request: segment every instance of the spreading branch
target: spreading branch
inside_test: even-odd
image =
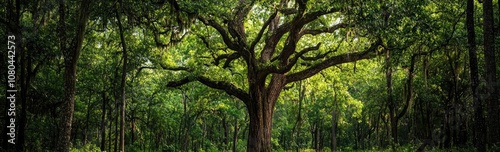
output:
[[[224,54],[219,56],[214,59],[214,64],[218,66],[219,65],[221,60],[225,59],[225,61],[223,67],[224,68],[226,68],[230,66],[230,64],[232,61],[237,59],[241,57],[241,55],[240,54],[236,52],[237,53],[228,54]]]
[[[369,47],[366,51],[360,52],[348,53],[331,57],[324,61],[320,63],[310,67],[302,71],[286,75],[286,83],[289,83],[306,79],[329,67],[340,64],[345,63],[352,62],[364,59],[368,59],[376,57],[379,53],[376,52],[380,44],[381,45],[383,40],[379,39]]]
[[[251,44],[250,49],[250,50],[254,50],[255,47],[262,37],[266,28],[267,28],[274,19],[276,17],[277,13],[277,11],[275,11],[266,21],[263,25],[259,32],[257,36]]]
[[[198,18],[201,22],[207,26],[210,26],[216,29],[222,38],[224,42],[228,47],[229,48],[233,50],[238,51],[239,49],[237,45],[231,39],[227,32],[220,24],[213,20],[208,20],[200,16],[198,16]]]
[[[277,68],[275,66],[271,66],[269,72],[267,73],[274,73],[283,74],[291,70],[292,68],[297,62],[299,58],[303,57],[303,55],[311,51],[317,50],[320,48],[321,44],[322,43],[318,43],[316,46],[312,47],[308,47],[303,49],[295,54],[293,58],[289,61],[289,63],[284,66]]]
[[[328,54],[335,52],[340,48],[341,44],[340,42],[334,50],[331,50],[325,53],[317,55],[313,57],[301,56],[300,55],[300,59],[304,60],[305,61],[314,61],[325,58],[325,56],[326,58]],[[343,42],[343,39],[342,40]]]
[[[329,27],[325,27],[318,29],[311,29],[303,30],[301,33],[301,35],[305,35],[309,34],[314,36],[315,35],[321,34],[324,33],[332,33],[341,28],[346,28],[347,26],[348,25],[344,23],[341,23],[337,24],[333,26]]]
[[[202,76],[197,76],[195,77],[187,77],[183,79],[176,81],[172,81],[167,83],[167,87],[178,87],[191,82],[196,81],[197,81],[211,88],[225,91],[227,93],[230,95],[234,96],[246,103],[249,101],[250,97],[248,93],[232,84],[228,82],[211,80],[212,79]]]

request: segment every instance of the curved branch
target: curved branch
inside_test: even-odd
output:
[[[167,83],[167,87],[178,87],[191,82],[196,81],[197,81],[211,88],[220,90],[224,91],[230,95],[232,95],[236,97],[246,103],[250,100],[250,97],[248,93],[247,93],[243,90],[228,82],[222,81],[215,81],[203,76],[197,76],[195,77],[187,77],[183,79],[176,81],[172,81]]]
[[[291,70],[292,68],[297,62],[299,58],[303,57],[303,55],[311,51],[317,50],[320,48],[321,44],[322,43],[318,43],[317,45],[313,47],[309,47],[305,48],[302,50],[296,53],[295,54],[293,58],[291,59],[287,65],[276,68],[275,66],[270,66],[268,73],[274,73],[283,74]]]
[[[268,19],[263,25],[259,32],[257,36],[251,44],[250,49],[250,50],[254,50],[255,47],[258,42],[259,42],[263,35],[265,30],[270,24],[273,21],[277,14],[277,11],[275,11]]]
[[[308,34],[312,35],[316,35],[324,33],[332,33],[341,28],[345,28],[349,25],[343,23],[339,23],[339,24],[334,25],[330,27],[325,27],[318,29],[313,29],[315,30],[311,29],[303,30],[301,33],[301,35],[305,35]]]
[[[320,54],[313,57],[300,56],[300,60],[301,59],[305,61],[313,61],[325,58],[328,54],[335,52],[340,48],[341,44],[340,42],[334,50],[331,50],[323,54]],[[342,41],[345,39],[340,40]]]
[[[239,47],[233,42],[225,29],[219,24],[213,20],[208,20],[200,16],[198,16],[198,19],[204,24],[208,26],[210,26],[216,29],[222,38],[225,44],[231,49],[237,51],[239,50]]]
[[[218,66],[220,64],[220,60],[226,59],[226,61],[224,63],[223,68],[225,68],[229,67],[231,62],[236,59],[240,58],[241,56],[240,54],[236,52],[237,53],[228,54],[224,54],[219,56],[214,59],[214,64]]]
[[[379,53],[376,52],[379,46],[383,42],[381,41],[383,40],[379,39],[369,47],[368,50],[361,52],[348,53],[331,57],[324,61],[320,63],[310,67],[302,71],[286,75],[286,83],[289,83],[306,79],[329,67],[340,64],[345,63],[352,62],[364,59],[368,59],[376,57]]]

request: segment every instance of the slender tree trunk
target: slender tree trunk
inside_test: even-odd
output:
[[[469,56],[469,64],[471,81],[471,86],[473,98],[474,116],[474,144],[477,150],[481,152],[486,151],[485,140],[486,131],[483,113],[483,109],[482,102],[479,95],[479,87],[478,62],[476,48],[474,17],[474,0],[467,0],[467,10],[466,19],[468,40]]]
[[[91,102],[90,96],[87,103],[87,110],[86,114],[85,127],[83,133],[84,138],[83,139],[83,145],[86,145],[87,143],[88,130],[89,126],[90,112],[91,107],[92,109],[91,105],[90,101]]]
[[[135,123],[135,110],[132,110],[131,113],[132,117],[131,118],[131,142],[129,143],[134,144],[136,136],[135,138],[135,126],[136,128]]]
[[[331,148],[332,151],[336,151],[337,147],[337,121],[338,123],[337,116],[337,92],[334,92],[334,96],[332,104],[332,126],[331,131],[332,135]]]
[[[388,99],[387,97],[389,109],[390,122],[391,134],[391,144],[394,150],[395,147],[394,147],[397,143],[398,139],[397,130],[398,122],[396,114],[396,106],[394,102],[392,91],[393,91],[392,86],[392,75],[393,73],[392,68],[390,51],[386,51],[386,75],[387,91]]]
[[[183,140],[181,142],[183,146],[183,148],[182,148],[184,152],[188,151],[189,143],[189,135],[190,127],[188,121],[189,121],[188,118],[189,117],[187,111],[187,96],[185,92],[183,92],[183,99],[182,97],[183,103],[183,110],[184,108],[183,115],[183,122],[184,126],[183,131]]]
[[[299,90],[298,109],[297,119],[295,125],[292,130],[292,133],[296,135],[294,139],[295,141],[296,151],[299,151],[301,147],[300,146],[300,136],[302,121],[302,103],[305,97],[305,87],[303,87],[302,82],[303,81],[299,81],[298,84]]]
[[[112,146],[112,140],[113,130],[112,132],[113,126],[113,107],[111,103],[109,107],[108,118],[109,124],[108,128],[109,126],[108,137],[108,151],[111,152]]]
[[[486,70],[486,84],[488,93],[486,99],[488,106],[488,129],[488,133],[487,133],[490,146],[491,145],[498,144],[500,136],[499,108],[498,93],[498,89],[499,85],[497,84],[496,67],[495,44],[494,25],[493,8],[492,4],[492,0],[484,0],[483,5],[483,13],[484,43],[484,54]]]
[[[106,128],[105,130],[106,124],[106,103],[106,95],[104,91],[102,93],[103,104],[102,102],[102,109],[101,124],[100,128],[101,127],[100,131],[101,135],[101,140],[100,149],[101,151],[105,151],[105,146],[106,132],[105,134]]]
[[[117,18],[120,35],[122,50],[123,63],[122,67],[121,86],[121,94],[120,115],[120,146],[119,150],[123,152],[125,149],[124,150],[125,144],[125,117],[126,91],[125,92],[126,83],[127,63],[128,65],[127,58],[127,48],[124,36],[124,31],[123,26],[121,20],[120,14],[117,9],[116,12],[116,16]],[[121,6],[121,2],[120,0],[120,4]]]
[[[59,0],[59,27],[60,49],[62,50],[64,58],[64,64],[65,68],[64,73],[64,96],[63,103],[61,109],[61,121],[58,151],[63,152],[68,152],[70,147],[71,128],[74,110],[74,104],[76,88],[75,89],[76,81],[76,76],[77,64],[80,53],[82,46],[85,31],[89,13],[89,6],[92,0],[82,0],[79,9],[79,14],[75,38],[76,43],[72,43],[68,48],[67,45],[68,41],[66,33],[66,8],[64,0]]]
[[[239,128],[237,119],[236,117],[234,121],[234,125],[233,140],[233,152],[236,152],[237,150],[237,148],[238,134]]]
[[[227,148],[229,144],[229,131],[228,122],[226,120],[226,114],[223,114],[223,121],[222,119],[223,123],[222,121],[223,125],[222,123],[224,130],[224,146],[223,146],[224,148],[222,149],[227,150]]]

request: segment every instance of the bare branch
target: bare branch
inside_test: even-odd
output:
[[[299,72],[286,75],[286,79],[287,79],[286,83],[289,83],[297,81],[306,79],[329,67],[340,64],[345,63],[352,62],[364,59],[368,59],[376,57],[379,53],[376,52],[379,46],[383,42],[381,41],[383,40],[379,39],[369,47],[366,51],[360,52],[348,53],[331,57],[324,61],[311,67]]]

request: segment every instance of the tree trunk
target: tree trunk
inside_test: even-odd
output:
[[[68,48],[67,46],[68,40],[66,36],[66,26],[65,11],[66,7],[63,0],[59,0],[59,10],[60,16],[59,26],[60,48],[62,51],[64,58],[64,94],[63,103],[61,109],[61,117],[59,140],[58,151],[63,152],[68,152],[70,147],[71,128],[74,110],[74,104],[76,88],[75,89],[76,80],[76,76],[77,64],[84,37],[86,26],[88,19],[89,11],[91,0],[82,0],[79,9],[79,15],[76,32],[75,39],[76,43],[72,43]]]
[[[497,144],[500,140],[500,131],[499,112],[498,89],[496,70],[495,42],[494,29],[494,22],[493,11],[492,0],[484,0],[483,5],[483,11],[484,19],[483,23],[484,33],[484,54],[486,70],[486,78],[487,94],[486,101],[488,101],[488,116],[488,136],[489,144],[492,145]]]
[[[387,89],[387,93],[388,97],[387,97],[389,109],[390,124],[391,132],[391,144],[394,149],[395,143],[396,145],[398,140],[397,137],[398,137],[397,132],[397,126],[398,122],[396,114],[396,106],[394,102],[393,97],[392,90],[393,92],[392,85],[392,76],[393,72],[392,70],[390,51],[386,51],[386,77]]]
[[[87,103],[87,110],[86,114],[85,127],[83,133],[83,145],[86,145],[87,144],[88,130],[89,126],[90,112],[91,112],[90,110],[92,107],[90,102],[91,102],[90,96]]]
[[[263,107],[266,106],[262,101],[255,101],[258,102],[262,102],[259,104],[255,104],[248,108],[250,119],[250,123],[248,141],[248,147],[247,152],[271,152],[270,138],[271,140],[272,116],[272,110],[269,109],[269,107]]]
[[[185,92],[183,90],[183,99],[182,97],[183,105],[183,122],[184,126],[183,131],[184,135],[183,136],[183,140],[181,142],[183,146],[183,148],[182,148],[184,152],[188,151],[189,143],[189,135],[190,127],[188,121],[189,121],[188,118],[189,117],[187,111],[187,96]]]
[[[124,36],[124,30],[121,21],[120,14],[117,9],[116,12],[116,16],[117,18],[120,35],[122,50],[123,63],[122,67],[121,86],[121,98],[122,96],[120,107],[120,146],[119,150],[123,152],[124,151],[125,151],[124,147],[125,143],[125,115],[126,93],[125,89],[126,83],[127,63],[128,65],[127,58],[127,48]],[[121,2],[120,0],[120,4],[121,6]]]
[[[475,146],[478,151],[482,152],[486,151],[485,140],[486,131],[483,113],[483,109],[482,102],[479,96],[479,89],[478,62],[476,48],[475,32],[474,19],[474,0],[467,0],[467,12],[466,19],[468,40],[469,56],[470,79],[473,98],[474,116],[474,142]]]
[[[265,86],[265,77],[258,79],[253,79],[251,73],[249,76],[249,82],[255,82],[254,84],[250,83],[250,100],[246,102],[248,114],[250,119],[248,140],[247,147],[247,152],[269,152],[272,150],[271,143],[272,118],[275,104],[278,97],[285,84],[285,76],[282,74],[272,74],[271,82],[267,88],[263,86]]]
[[[104,90],[102,93],[103,104],[102,102],[102,113],[101,120],[101,124],[100,128],[101,127],[100,131],[101,135],[101,140],[100,149],[101,151],[105,151],[105,138],[106,134],[105,132],[106,128],[105,130],[106,124],[106,103],[107,105],[106,100],[107,100],[106,97]]]
[[[334,96],[332,110],[332,130],[331,128],[332,134],[332,144],[331,142],[332,149],[330,150],[335,151],[336,151],[337,147],[337,129],[338,121],[337,112],[336,108],[338,107],[337,104],[337,94],[338,93],[334,92]]]
[[[237,119],[236,117],[234,121],[234,125],[233,140],[233,152],[236,152],[237,150],[237,148],[238,134],[239,128]]]
[[[229,144],[229,131],[228,122],[226,120],[226,114],[223,114],[223,118],[222,122],[223,120],[222,124],[224,129],[224,146],[223,146],[224,148],[222,149],[227,150],[227,148]]]
[[[298,82],[299,92],[298,106],[298,110],[297,119],[295,125],[292,130],[292,135],[295,134],[297,134],[296,135],[294,139],[295,141],[296,151],[299,151],[300,149],[300,136],[302,121],[302,103],[305,97],[305,86],[304,88],[301,81]]]

